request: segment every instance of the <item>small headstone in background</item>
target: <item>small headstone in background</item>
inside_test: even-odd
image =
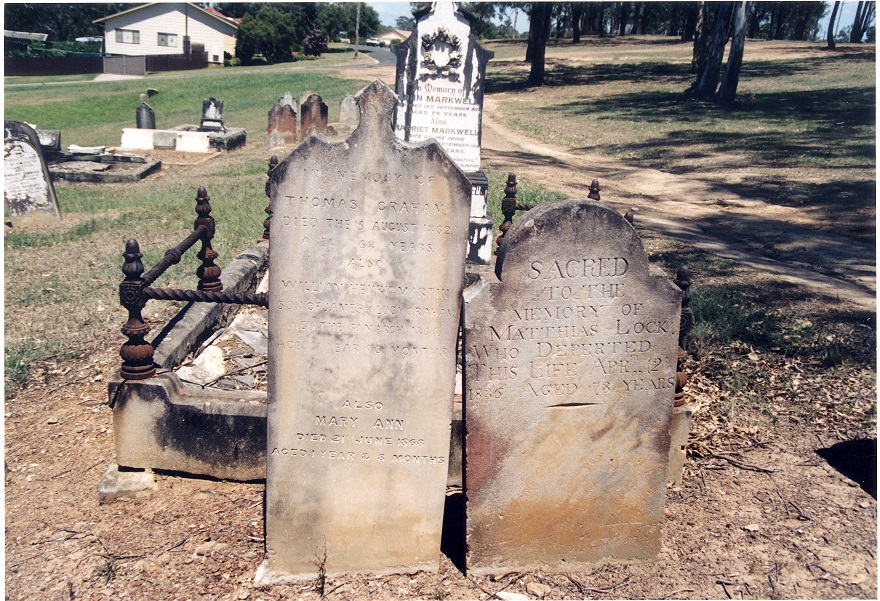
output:
[[[295,105],[296,101],[288,91],[278,101],[268,112],[268,123],[267,132],[268,138],[267,145],[269,149],[295,144],[297,140],[297,110]]]
[[[301,114],[301,109],[311,95],[316,93],[307,89],[300,97],[298,101],[298,113]]]
[[[4,121],[4,201],[7,214],[14,225],[24,221],[42,218],[57,220],[61,219],[61,212],[52,182],[42,152],[39,138],[34,129],[24,123],[15,121]]]
[[[380,81],[375,81],[357,95],[361,116],[357,129],[341,144],[311,136],[272,171],[270,182],[272,216],[269,339],[268,446],[266,494],[266,560],[256,576],[258,583],[345,573],[391,573],[438,569],[447,477],[458,330],[470,196],[469,180],[435,144],[414,147],[396,140],[390,122],[397,96]]]
[[[634,229],[621,216],[593,201],[550,202],[528,212],[508,231],[495,267],[500,281],[490,275],[465,292],[466,474],[468,573],[480,574],[530,571],[579,571],[606,559],[631,560],[655,558],[661,545],[677,358],[681,292],[660,269],[649,267],[646,253]]]
[[[140,98],[141,102],[136,111],[136,127],[139,129],[156,129],[156,124],[154,111],[146,102],[146,95],[141,93]]]
[[[212,97],[203,100],[202,116],[199,129],[202,131],[226,131],[223,119],[223,101]]]
[[[55,130],[35,129],[44,154],[61,152],[61,130]]]
[[[347,95],[342,98],[340,102],[339,121],[344,124],[353,125],[357,123],[359,114],[358,111],[357,103],[353,95]]]
[[[335,132],[328,128],[328,107],[319,95],[315,94],[310,94],[300,106],[300,135],[303,140],[309,136],[313,131],[325,135],[335,135]]]

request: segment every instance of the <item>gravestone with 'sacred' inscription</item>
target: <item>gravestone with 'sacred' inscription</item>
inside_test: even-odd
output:
[[[501,281],[480,281],[465,292],[465,339],[466,474],[468,573],[485,574],[533,570],[558,571],[580,570],[606,559],[644,559],[656,556],[661,544],[671,419],[673,409],[681,292],[666,275],[650,267],[643,247],[633,227],[616,213],[592,201],[558,201],[527,211],[508,232],[495,269]]]

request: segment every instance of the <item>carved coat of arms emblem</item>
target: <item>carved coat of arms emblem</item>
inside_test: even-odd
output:
[[[422,66],[426,72],[422,77],[441,75],[449,78],[454,81],[458,79],[458,74],[462,64],[462,56],[461,41],[458,36],[451,34],[445,27],[440,27],[432,34],[426,34],[422,36],[421,42],[423,54]]]

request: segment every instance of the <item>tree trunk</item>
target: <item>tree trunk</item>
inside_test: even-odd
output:
[[[697,75],[696,80],[699,81],[705,66],[705,60],[708,53],[708,7],[706,1],[699,1],[698,15],[694,39],[691,67],[691,71]]]
[[[646,35],[648,30],[649,14],[652,9],[651,4],[643,2],[641,16],[639,22],[639,28],[638,30],[641,35]]]
[[[695,36],[697,23],[700,9],[700,2],[690,2],[686,10],[686,17],[681,37],[681,41],[688,42],[693,41]]]
[[[531,63],[534,58],[537,35],[537,31],[540,25],[537,21],[536,13],[540,10],[539,3],[534,2],[529,12],[529,17],[530,23],[528,35],[528,40],[525,61]]]
[[[861,43],[870,23],[875,11],[875,6],[873,2],[865,1],[866,2],[859,1],[856,13],[850,35],[850,43]]]
[[[572,26],[573,32],[572,43],[576,44],[580,43],[581,33],[580,23],[583,13],[583,4],[580,2],[574,2],[572,8]]]
[[[565,25],[566,14],[564,5],[559,5],[559,12],[556,18],[556,33],[555,37],[560,40],[563,36]]]
[[[626,28],[629,15],[629,2],[621,2],[620,5],[619,19],[619,23],[618,36],[626,36]]]
[[[827,36],[827,48],[832,50],[836,48],[836,44],[834,38],[834,30],[835,22],[839,7],[841,1],[837,0],[834,4],[828,27]]]
[[[719,103],[729,105],[734,102],[737,90],[746,34],[746,18],[747,4],[746,0],[742,0],[737,6],[734,18],[734,26],[730,50],[724,76],[718,96]]]
[[[604,3],[600,3],[599,5],[597,21],[597,26],[599,37],[606,37],[605,24],[605,10],[606,8]]]
[[[528,86],[539,86],[544,84],[545,62],[546,45],[550,35],[552,15],[552,2],[534,2],[531,14],[532,25],[535,29],[535,36],[533,44],[530,74],[527,81]]]
[[[714,98],[720,76],[720,68],[726,44],[732,8],[731,2],[723,2],[718,5],[708,56],[703,73],[696,87],[696,96],[703,99]]]
[[[859,1],[857,5],[857,9],[855,15],[849,38],[850,43],[855,43],[860,42],[863,35],[863,31],[861,31],[861,15],[865,2]]]

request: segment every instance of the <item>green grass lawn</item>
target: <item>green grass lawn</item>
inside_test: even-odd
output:
[[[312,69],[318,61],[293,64],[305,66],[297,71],[288,65],[278,66],[208,69],[183,75],[176,73],[171,76],[107,82],[89,82],[59,86],[5,87],[5,118],[32,123],[43,129],[57,129],[62,131],[62,144],[119,146],[123,127],[135,127],[135,112],[139,104],[139,95],[154,87],[159,93],[147,101],[155,111],[157,128],[169,128],[183,124],[199,124],[203,98],[214,97],[224,100],[224,119],[228,126],[245,128],[250,132],[265,131],[268,111],[287,90],[298,96],[307,90],[318,93],[328,105],[331,121],[337,117],[341,96],[363,87],[356,83],[329,76],[326,71]]]

